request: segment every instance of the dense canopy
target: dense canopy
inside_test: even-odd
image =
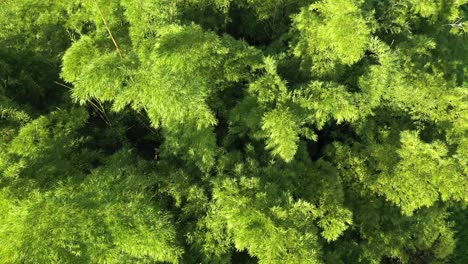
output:
[[[414,263],[468,263],[468,0],[3,0],[0,4],[0,263]]]

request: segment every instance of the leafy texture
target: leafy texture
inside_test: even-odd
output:
[[[0,263],[386,263],[467,263],[467,240],[468,168],[467,1],[365,0],[137,0],[3,0],[0,6],[0,242]]]

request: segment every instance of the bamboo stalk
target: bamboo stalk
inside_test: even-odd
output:
[[[101,10],[97,1],[98,0],[94,0],[95,3],[98,11],[107,30],[113,43],[116,48],[117,52],[118,52],[121,59],[125,58],[124,57],[113,35],[103,14]]]

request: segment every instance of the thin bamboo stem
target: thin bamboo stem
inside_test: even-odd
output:
[[[113,43],[116,48],[117,51],[121,59],[125,58],[124,57],[113,35],[111,31],[109,26],[108,25],[107,21],[104,16],[101,9],[100,8],[98,3],[97,0],[94,0],[95,3],[98,11],[106,28]]]

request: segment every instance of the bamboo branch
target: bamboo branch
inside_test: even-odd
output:
[[[91,99],[87,101],[93,107],[96,112],[101,118],[108,126],[112,126],[112,125],[106,115],[105,112],[101,112],[101,111],[97,105]]]
[[[99,106],[95,104],[92,100],[93,99],[90,99],[86,101],[90,104],[96,112],[107,125],[112,126],[112,125],[109,118],[107,116],[104,108],[100,101],[98,99],[94,99],[98,102]],[[71,92],[73,88],[64,84],[54,81],[54,83],[63,87],[68,88]]]
[[[94,0],[95,3],[99,13],[106,28],[113,43],[116,48],[117,52],[118,52],[121,59],[124,57],[112,33],[104,16],[101,10],[97,1],[98,0]]]
[[[60,83],[56,81],[53,82],[58,85],[59,85],[68,89],[71,91],[73,88],[64,84]]]
[[[101,103],[98,99],[95,98],[96,102],[98,103],[101,108],[98,107],[92,100],[93,99],[88,100],[88,101],[93,107],[100,116],[104,121],[107,125],[112,126],[111,122],[110,121],[105,112],[105,110]]]

